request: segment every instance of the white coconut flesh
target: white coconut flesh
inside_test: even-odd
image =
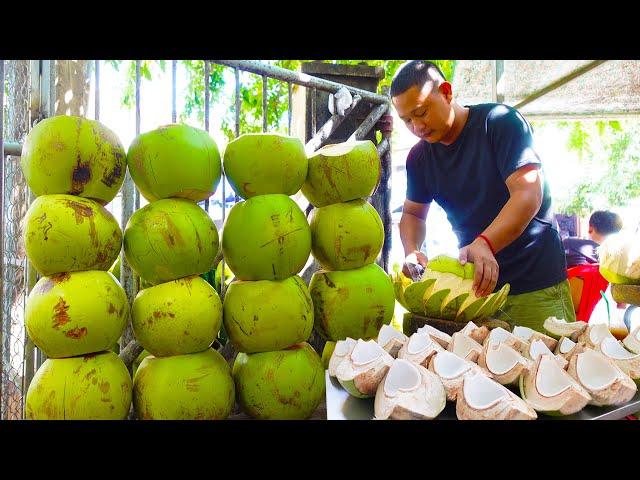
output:
[[[452,337],[452,341],[447,349],[455,354],[465,359],[475,361],[480,353],[482,352],[482,346],[474,340],[456,331]]]
[[[351,354],[351,359],[354,366],[359,367],[371,364],[383,356],[386,352],[378,343],[372,340],[367,341],[359,340],[356,345]]]
[[[397,359],[392,364],[384,380],[384,393],[390,397],[394,397],[400,392],[409,392],[419,388],[421,381],[421,376],[417,367],[410,362],[402,359]]]
[[[499,344],[489,345],[486,352],[485,362],[488,369],[491,373],[498,375],[503,375],[515,368],[520,363],[524,364],[526,363],[523,357],[513,349],[507,345],[501,343]]]
[[[528,342],[525,341],[509,332],[502,327],[498,327],[491,330],[485,341],[493,344],[498,343],[505,343],[510,346],[511,346],[517,350],[521,351],[528,346]]]
[[[560,367],[564,369],[567,366],[568,362],[564,357],[554,355],[552,351],[548,347],[542,340],[534,340],[531,344],[529,348],[529,357],[535,361],[540,355],[545,354],[549,355],[555,359],[558,363]]]
[[[605,324],[598,324],[590,327],[589,330],[589,339],[591,343],[595,346],[599,345],[605,337],[610,337],[615,339]]]
[[[451,341],[451,336],[429,325],[425,325],[419,328],[416,333],[421,333],[426,332],[430,336],[444,348],[448,348],[447,347]]]
[[[415,333],[409,338],[407,346],[407,352],[411,355],[416,355],[424,352],[428,350],[434,350],[437,348],[429,335]]]
[[[543,355],[540,361],[535,380],[536,389],[541,396],[549,398],[555,397],[561,394],[575,384],[574,380],[560,367],[553,357],[553,355]]]
[[[441,351],[433,358],[433,367],[436,373],[443,379],[448,380],[457,378],[469,371],[473,366],[473,364],[461,358],[456,354],[446,351]]]
[[[328,371],[329,375],[335,377],[336,375],[336,370],[338,366],[353,350],[357,343],[357,341],[349,337],[348,336],[345,340],[341,340],[336,343],[334,350],[330,359],[328,367]]]
[[[489,333],[489,331],[486,326],[482,327],[477,326],[473,321],[469,321],[465,326],[460,332],[465,335],[475,340],[480,343],[484,341]]]
[[[407,336],[401,332],[390,326],[385,324],[381,328],[377,339],[377,343],[384,348],[384,347],[388,345],[395,340],[403,344],[407,341]]]
[[[564,337],[560,343],[559,348],[559,352],[562,354],[566,354],[570,352],[576,345],[577,344],[568,338]]]
[[[515,326],[513,330],[512,334],[526,341],[530,341],[531,338],[534,332],[534,330],[528,327],[520,326]]]
[[[607,337],[602,340],[600,347],[602,353],[611,358],[615,360],[623,360],[640,359],[640,355],[632,353],[626,349],[617,341],[613,338]]]
[[[640,353],[640,326],[633,331],[623,339],[623,344],[630,350],[635,353]]]
[[[496,382],[482,374],[478,373],[479,374],[466,376],[463,387],[463,394],[468,405],[475,410],[485,410],[495,405],[502,400],[509,398],[508,390]]]
[[[595,351],[588,349],[585,352],[578,354],[576,362],[576,374],[579,380],[587,389],[596,391],[605,389],[611,386],[620,376],[620,372],[610,363]]]
[[[561,336],[570,336],[581,332],[587,328],[587,323],[582,321],[568,322],[564,319],[559,319],[555,317],[548,317],[543,324],[543,328],[554,335]]]
[[[320,153],[325,156],[342,156],[350,153],[354,148],[362,142],[342,142],[344,143],[333,144],[325,146],[320,150],[315,153]]]

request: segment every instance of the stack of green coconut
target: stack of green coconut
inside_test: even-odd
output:
[[[308,162],[302,143],[297,138],[273,133],[244,134],[228,144],[223,159],[226,176],[237,195],[245,199],[232,207],[223,228],[222,247],[224,258],[235,277],[224,297],[224,326],[230,340],[239,352],[234,362],[233,370],[238,402],[246,414],[259,419],[301,419],[310,417],[324,398],[325,382],[320,357],[307,342],[313,328],[313,305],[307,286],[298,274],[309,259],[311,247],[311,233],[305,214],[290,196],[298,192],[307,177]]]
[[[118,223],[104,206],[113,200],[122,184],[126,167],[124,149],[115,134],[99,122],[71,116],[56,116],[38,123],[31,131],[24,142],[21,160],[23,173],[36,198],[26,213],[24,227],[24,242],[29,261],[42,276],[28,296],[25,311],[25,325],[27,333],[34,343],[48,358],[37,371],[29,387],[26,398],[26,419],[125,419],[130,409],[132,384],[128,370],[120,358],[111,351],[125,328],[129,310],[126,294],[116,278],[107,272],[121,250],[122,232]]]
[[[324,146],[309,158],[309,171],[302,192],[315,207],[310,222],[312,241],[312,253],[323,269],[314,274],[309,286],[314,306],[315,328],[324,339],[333,342],[350,337],[368,339],[377,337],[379,331],[384,324],[389,324],[392,318],[395,301],[392,282],[384,270],[374,263],[383,246],[384,230],[379,214],[365,199],[373,193],[379,181],[381,171],[380,160],[374,144],[367,140]]]
[[[199,275],[213,268],[219,245],[218,232],[213,221],[196,202],[206,199],[214,193],[221,177],[221,160],[216,144],[207,132],[185,125],[171,124],[140,135],[133,141],[127,153],[127,161],[131,176],[140,192],[150,203],[135,212],[128,221],[124,234],[124,256],[138,276],[151,285],[138,293],[132,305],[132,326],[135,337],[149,354],[139,365],[134,375],[133,404],[139,419],[223,419],[228,417],[234,404],[235,390],[229,366],[220,353],[210,347],[216,338],[222,323],[222,304],[215,289]]]

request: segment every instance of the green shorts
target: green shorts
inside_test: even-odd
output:
[[[496,314],[496,319],[508,322],[512,326],[525,326],[543,332],[542,325],[547,318],[553,316],[559,319],[564,319],[568,322],[576,322],[576,316],[573,304],[568,280],[564,280],[556,285],[543,289],[516,295],[509,295],[505,304]]]

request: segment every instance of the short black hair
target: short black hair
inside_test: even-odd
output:
[[[389,93],[392,98],[403,93],[413,86],[421,88],[427,81],[440,80],[446,81],[446,77],[438,66],[434,62],[423,60],[412,60],[399,67],[392,80]]]
[[[609,211],[594,211],[589,220],[590,225],[597,230],[597,232],[603,235],[607,235],[619,232],[623,226],[622,218],[616,213]]]

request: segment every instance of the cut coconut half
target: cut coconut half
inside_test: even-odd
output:
[[[566,337],[561,337],[555,350],[554,351],[554,355],[562,357],[568,362],[572,356],[583,351],[584,351],[585,347],[583,343],[577,343]]]
[[[456,409],[457,418],[461,420],[532,420],[537,418],[536,412],[520,398],[505,387],[481,374],[469,375],[464,376],[462,389],[457,398]]]
[[[371,397],[375,395],[377,387],[384,377],[394,360],[388,353],[373,340],[366,341],[358,340],[351,353],[344,358],[339,364],[336,369],[336,377],[341,385],[352,395],[359,398]]]
[[[453,353],[448,351],[442,351],[434,355],[429,363],[429,370],[435,373],[439,377],[443,384],[449,401],[455,401],[462,387],[463,381],[463,377],[468,374],[481,373],[491,377],[491,374],[474,363],[464,359]]]
[[[600,344],[600,349],[601,353],[613,361],[623,372],[629,376],[638,384],[640,383],[640,354],[636,354],[625,349],[622,343],[606,336]]]
[[[398,351],[398,358],[407,360],[427,368],[429,361],[434,354],[443,350],[443,348],[426,333],[420,333],[416,332],[411,336],[402,348]]]
[[[575,379],[588,391],[592,398],[589,403],[597,406],[614,405],[621,405],[632,399],[637,390],[636,383],[611,360],[600,352],[590,349],[573,356],[569,362],[568,373]]]
[[[447,349],[449,351],[469,361],[476,362],[482,350],[482,345],[460,332],[457,332],[452,335],[452,340]]]
[[[597,349],[602,340],[607,337],[615,338],[609,330],[607,325],[603,324],[596,324],[594,325],[589,325],[585,331],[578,337],[577,342],[579,343],[581,342],[585,344],[585,346],[591,349]]]
[[[541,354],[537,358],[530,371],[523,374],[520,379],[520,392],[523,399],[535,410],[550,415],[571,415],[581,410],[591,399],[589,393],[574,379],[564,370],[560,367],[551,354]]]
[[[437,417],[444,408],[446,403],[446,395],[444,387],[438,376],[421,366],[403,359],[396,359],[391,366],[386,376],[377,389],[374,404],[375,419],[432,419]]]
[[[549,355],[554,358],[562,369],[566,369],[568,362],[563,356],[555,355],[553,353],[542,340],[534,340],[530,345],[529,349],[524,353],[528,358],[534,361],[537,360],[538,356],[545,354]]]
[[[357,343],[357,341],[349,337],[348,336],[345,340],[341,340],[336,343],[335,347],[329,362],[328,369],[329,376],[336,377],[336,370],[338,366],[353,350]]]
[[[515,326],[512,333],[519,338],[530,343],[536,340],[542,340],[549,350],[554,350],[557,345],[557,340],[549,336],[542,333],[536,331],[528,327],[520,326]]]
[[[505,343],[509,346],[520,352],[524,352],[529,346],[529,342],[525,341],[509,332],[502,327],[498,327],[491,330],[484,343],[488,342],[493,343]]]
[[[377,343],[394,358],[397,357],[398,352],[407,341],[408,337],[403,333],[390,326],[385,324],[381,328],[378,335]]]
[[[548,335],[556,339],[560,339],[562,337],[568,337],[575,342],[579,336],[584,332],[588,326],[587,322],[580,321],[572,322],[568,322],[564,319],[559,319],[555,317],[548,317],[543,324],[543,329],[546,331]]]
[[[481,345],[489,334],[489,329],[485,326],[480,327],[470,320],[460,332],[465,335],[471,338]]]
[[[628,336],[623,339],[623,345],[631,351],[635,353],[640,354],[640,326],[636,327]]]
[[[426,332],[431,336],[433,340],[440,344],[443,348],[447,348],[451,340],[451,336],[429,325],[425,325],[419,328],[416,333],[421,333]]]
[[[497,382],[503,385],[508,385],[516,383],[521,374],[530,367],[530,362],[518,352],[511,347],[504,343],[492,343],[488,342],[483,346],[483,350],[478,359],[478,365],[487,369],[492,375]]]

